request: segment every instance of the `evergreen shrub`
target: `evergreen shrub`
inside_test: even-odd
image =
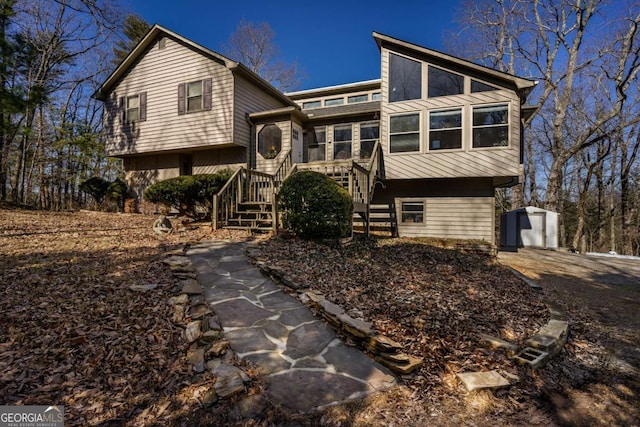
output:
[[[331,178],[321,173],[310,171],[304,171],[291,175],[283,184],[279,196],[279,208],[283,213],[283,226],[293,233],[305,239],[311,240],[328,239],[336,239],[350,236],[352,223],[353,205],[349,192]]]

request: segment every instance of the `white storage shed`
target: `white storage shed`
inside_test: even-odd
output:
[[[523,247],[527,247],[551,249],[558,249],[558,213],[530,206],[513,210],[502,214],[500,218],[500,246],[505,249]]]

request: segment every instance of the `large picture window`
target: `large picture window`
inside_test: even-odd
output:
[[[499,105],[495,106],[473,107],[473,148],[494,147],[505,147],[509,145],[509,126],[508,122],[509,114],[509,110],[507,105]]]
[[[273,159],[280,153],[282,144],[282,132],[279,127],[274,124],[268,124],[261,129],[258,135],[258,151],[263,158],[268,159]]]
[[[389,138],[390,153],[409,152],[415,152],[420,151],[420,115],[416,113],[401,115],[391,116],[389,120],[390,131]]]
[[[431,98],[435,97],[455,95],[464,93],[464,76],[457,74],[435,67],[429,65],[428,70],[428,97]]]
[[[347,159],[351,158],[352,134],[352,127],[351,123],[346,125],[338,125],[334,126],[333,137],[334,135],[333,151],[334,149],[334,159]]]
[[[462,109],[429,112],[429,150],[458,149],[462,147]]]
[[[372,155],[375,144],[379,138],[379,122],[371,122],[367,123],[360,123],[360,159],[369,159]]]
[[[422,79],[421,75],[422,63],[391,53],[389,55],[389,102],[401,101],[421,98],[422,88]]]

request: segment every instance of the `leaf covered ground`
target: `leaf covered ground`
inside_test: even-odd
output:
[[[612,366],[600,337],[594,332],[597,321],[567,296],[549,293],[569,313],[571,324],[569,341],[560,355],[545,367],[533,373],[513,364],[501,351],[485,350],[475,336],[479,331],[519,343],[547,321],[547,312],[538,295],[489,257],[436,248],[419,241],[395,239],[362,239],[342,247],[275,238],[265,240],[260,257],[344,308],[354,317],[370,321],[377,330],[402,343],[407,351],[426,360],[420,372],[401,379],[401,386],[368,398],[306,416],[292,416],[269,404],[257,419],[236,421],[230,415],[238,400],[221,401],[209,409],[202,407],[199,397],[212,380],[207,374],[194,374],[186,360],[182,326],[174,324],[168,299],[181,291],[162,262],[167,252],[202,239],[242,237],[237,233],[213,234],[205,228],[187,229],[160,238],[152,233],[153,216],[78,212],[52,213],[0,208],[0,404],[65,404],[66,425],[134,426],[299,425],[358,426],[385,425],[638,425],[637,401],[640,392],[637,377],[620,376]],[[519,376],[519,383],[495,393],[466,393],[454,379],[457,372],[494,369]],[[603,407],[592,405],[591,411],[581,410],[572,397],[584,390]],[[245,394],[260,393],[260,379],[257,375]],[[134,285],[149,285],[149,291],[130,290]]]

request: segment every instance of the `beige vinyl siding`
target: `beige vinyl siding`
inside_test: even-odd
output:
[[[400,237],[432,237],[458,239],[483,240],[494,244],[494,197],[432,197],[430,198],[400,198],[396,199],[397,218],[399,219],[398,228]],[[408,224],[400,222],[401,218],[401,207],[403,201],[425,202],[425,222]]]
[[[155,182],[180,176],[180,159],[181,153],[168,153],[165,154],[141,155],[124,158],[125,179],[130,188],[140,201],[142,199],[144,189]],[[203,174],[214,173],[223,169],[229,169],[234,170],[245,165],[245,147],[228,147],[217,149],[197,151],[189,153],[192,157],[192,174]]]
[[[263,127],[268,124],[274,124],[279,127],[282,133],[281,152],[273,159],[265,159],[258,153],[256,153],[256,170],[266,173],[271,174],[275,173],[278,165],[283,161],[291,147],[291,121],[280,121],[273,123],[267,123],[256,125],[256,142],[258,137],[258,134]]]
[[[185,149],[222,144],[239,143],[247,145],[248,141],[232,141],[233,77],[231,71],[221,64],[192,50],[166,36],[166,47],[159,50],[157,42],[152,44],[140,60],[116,87],[105,105],[107,112],[107,128],[113,128],[114,138],[108,140],[106,146],[108,154],[114,156],[137,153],[149,153],[164,150]],[[178,115],[178,84],[212,78],[212,110],[202,111]],[[121,126],[117,111],[119,97],[131,95],[141,92],[147,92],[147,116],[146,121]]]
[[[426,98],[426,63],[423,62],[423,99],[388,103],[388,49],[382,48],[382,92],[380,136],[385,156],[386,177],[390,179],[480,177],[518,176],[521,170],[520,163],[520,100],[514,91],[506,89],[485,92],[469,93],[470,79],[467,75],[465,82],[467,94]],[[482,148],[476,149],[472,148],[472,110],[473,106],[507,104],[510,112],[510,142],[508,147]],[[428,147],[429,135],[429,111],[451,109],[462,108],[462,148],[457,150],[430,151]],[[397,114],[421,112],[420,135],[420,151],[408,153],[389,153],[389,117]]]
[[[236,75],[234,79],[234,141],[238,142],[242,141],[243,144],[249,144],[250,136],[250,126],[246,120],[246,114],[250,113],[275,109],[286,106],[283,102],[273,97],[260,88],[253,84],[243,77]]]

